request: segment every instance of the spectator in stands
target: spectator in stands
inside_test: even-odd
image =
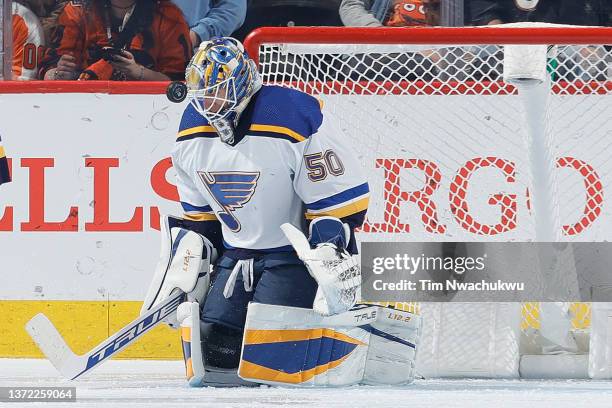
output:
[[[606,0],[585,0],[581,1],[571,0],[471,0],[466,3],[468,9],[466,14],[470,16],[472,25],[492,25],[505,23],[536,22],[576,25],[598,25],[602,23],[604,14],[603,10]],[[574,80],[579,79],[587,81],[597,79],[603,80],[607,69],[605,59],[606,52],[604,46],[559,46],[551,66],[553,79],[559,79]]]
[[[542,22],[578,25],[597,25],[599,20],[598,12],[600,0],[585,0],[581,1],[573,0],[467,0],[466,5],[468,10],[467,15],[471,16],[471,25],[488,25],[519,22]]]
[[[228,36],[241,27],[245,20],[247,9],[247,0],[173,0],[176,5],[183,11],[183,14],[190,28],[190,38],[194,48],[199,46],[202,41],[206,41],[213,37],[220,36]]]
[[[180,10],[168,0],[84,0],[70,2],[59,17],[58,26],[53,37],[53,41],[42,62],[41,75],[47,80],[135,80],[153,81],[183,78],[186,65],[192,56],[192,46],[189,37],[189,29]]]
[[[68,0],[20,0],[21,3],[26,5],[29,9],[33,11],[39,19],[45,34],[45,40],[48,45],[51,41],[52,32],[56,25],[59,16],[68,2]]]
[[[247,8],[248,12],[244,23],[241,28],[231,35],[242,42],[250,32],[260,27],[282,27],[305,26],[338,26],[342,25],[338,12],[340,6],[341,0],[247,0]]]
[[[340,6],[339,13],[343,23],[346,26],[391,26],[395,27],[418,26],[432,26],[439,25],[439,20],[440,0],[343,0]]]
[[[440,25],[440,0],[342,0],[338,11],[345,26],[360,26],[379,27],[383,26],[396,27],[432,26]],[[417,52],[411,52],[391,53],[386,56],[380,55],[357,54],[344,57],[349,76],[354,80],[360,80],[364,78],[372,80],[430,79],[439,75],[440,69],[439,64],[447,50],[422,50]]]
[[[586,2],[585,7],[590,14],[596,15],[597,21],[596,25],[603,26],[612,26],[612,0],[582,0]]]
[[[21,0],[14,0],[12,7],[12,25],[13,47],[12,80],[33,80],[38,79],[38,68],[40,60],[44,52],[45,40],[43,29],[41,24],[38,18],[30,8],[30,3],[36,3],[35,1]]]

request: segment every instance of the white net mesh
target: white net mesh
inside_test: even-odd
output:
[[[549,44],[551,36],[538,29],[530,29],[530,45],[547,45],[545,61],[535,62],[543,67],[547,94],[544,99],[530,98],[522,100],[517,87],[504,82],[504,44],[483,37],[481,44],[462,45],[461,34],[450,44],[443,28],[437,29],[445,39],[444,45],[428,44],[423,35],[403,36],[394,44],[368,44],[372,31],[351,31],[350,38],[337,34],[318,43],[306,43],[311,35],[304,29],[299,40],[283,40],[281,35],[273,41],[258,44],[254,36],[263,83],[294,87],[316,96],[324,102],[325,120],[335,120],[348,142],[356,149],[368,178],[372,194],[366,222],[358,237],[363,241],[537,241],[538,220],[551,218],[551,236],[559,240],[602,241],[612,239],[612,212],[606,210],[607,202],[604,193],[612,184],[612,164],[609,159],[612,136],[612,37],[609,31],[592,29],[590,38],[598,38],[592,43],[567,45],[567,40]],[[587,330],[591,311],[587,304],[572,304],[569,310],[574,329]],[[522,330],[540,329],[539,303],[523,305]],[[541,141],[545,154],[535,152],[531,137]],[[525,36],[518,34],[515,42],[510,32],[508,44],[526,43]],[[391,42],[398,31],[388,29],[385,42]],[[402,304],[401,309],[418,310],[418,305]],[[551,214],[537,214],[536,208],[548,208]],[[551,157],[553,163],[544,163],[536,157]],[[531,127],[529,115],[540,121]],[[533,205],[539,198],[544,206]]]

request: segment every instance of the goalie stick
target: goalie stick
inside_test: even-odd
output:
[[[89,352],[82,355],[77,355],[71,350],[50,320],[42,313],[35,315],[25,326],[26,330],[47,358],[64,377],[74,380],[87,373],[140,337],[140,336],[156,326],[167,316],[174,313],[183,299],[184,293],[176,290],[167,299],[160,303],[145,314],[138,317],[115,334],[97,346]]]

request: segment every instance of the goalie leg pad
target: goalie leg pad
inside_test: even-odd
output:
[[[179,290],[187,294],[188,300],[202,303],[208,290],[210,266],[216,257],[216,251],[208,239],[193,231],[177,227],[171,227],[174,217],[165,216],[161,225],[161,247],[160,258],[141,309],[141,314],[149,310],[154,306],[165,299],[175,290]],[[167,320],[172,327],[177,327],[178,323],[174,318]]]
[[[312,310],[252,303],[249,306],[238,375],[243,379],[272,385],[288,385],[301,387],[324,386],[343,386],[361,383],[374,384],[405,384],[413,381],[415,355],[420,333],[421,323],[420,317],[411,313],[375,306],[355,310],[332,316],[321,316]]]
[[[180,332],[187,382],[192,387],[215,386],[224,386],[257,385],[240,379],[237,375],[237,368],[239,363],[242,338],[242,332],[237,330],[227,328],[218,324],[204,323],[200,321],[199,304],[195,302],[183,302],[177,310],[177,317],[180,322]]]
[[[200,315],[198,302],[183,302],[177,310],[177,318],[180,323],[180,328],[181,340],[187,380],[190,386],[195,387],[201,387],[205,377],[204,360],[202,355],[201,340],[201,334],[199,329]]]

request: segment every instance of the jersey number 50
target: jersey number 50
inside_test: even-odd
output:
[[[316,182],[321,181],[327,178],[328,174],[335,176],[339,176],[344,174],[344,167],[341,160],[334,151],[330,149],[323,152],[319,152],[307,155],[304,156],[306,167],[308,170],[308,177],[311,181]]]

